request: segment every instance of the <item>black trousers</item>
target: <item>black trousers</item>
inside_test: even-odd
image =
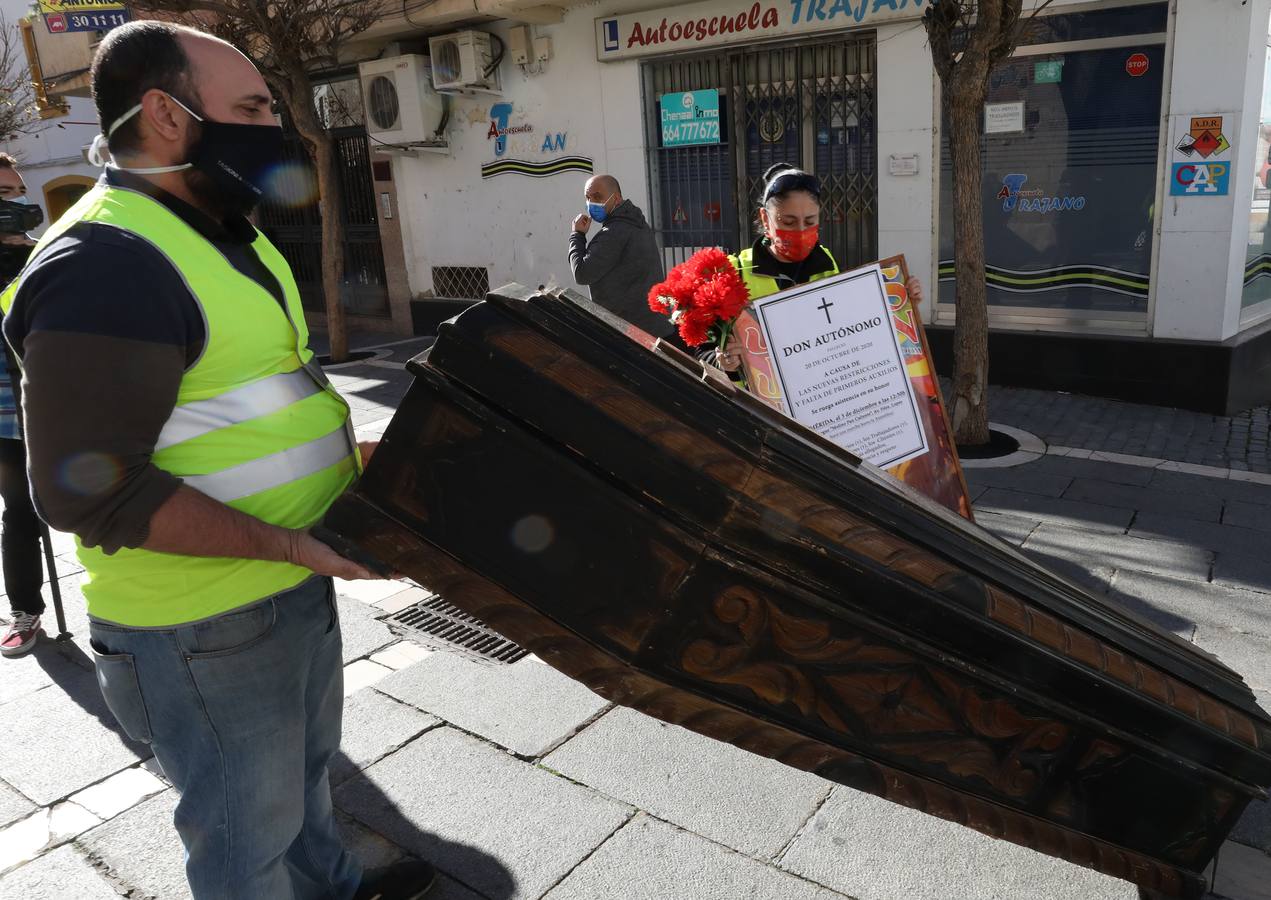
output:
[[[12,610],[37,615],[44,613],[45,606],[41,593],[43,578],[43,563],[41,543],[41,527],[32,503],[26,468],[24,443],[18,440],[0,439],[0,493],[4,506],[0,539],[0,562],[2,566],[5,592]]]

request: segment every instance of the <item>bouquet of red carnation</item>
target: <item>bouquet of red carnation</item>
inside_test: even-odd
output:
[[[726,254],[721,249],[709,248],[698,252],[684,262],[671,269],[666,280],[652,288],[649,295],[649,304],[652,311],[668,315],[686,343],[691,346],[699,346],[709,341],[709,330],[719,325],[718,347],[722,350],[735,320],[749,302],[748,290]]]

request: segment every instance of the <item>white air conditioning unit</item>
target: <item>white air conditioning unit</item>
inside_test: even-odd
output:
[[[372,145],[417,146],[428,148],[443,148],[447,145],[445,135],[446,101],[433,90],[429,59],[419,55],[402,55],[360,63],[359,68],[365,123]]]
[[[429,39],[432,66],[433,86],[439,91],[460,91],[467,90],[491,92],[499,89],[498,66],[500,60],[492,50],[492,37],[489,33],[467,30]]]

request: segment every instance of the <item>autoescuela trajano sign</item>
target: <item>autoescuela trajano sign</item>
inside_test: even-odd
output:
[[[734,43],[754,41],[862,26],[873,26],[884,22],[921,17],[936,0],[748,0],[705,0],[705,2],[677,5],[647,12],[605,17],[596,19],[598,59],[604,62]]]

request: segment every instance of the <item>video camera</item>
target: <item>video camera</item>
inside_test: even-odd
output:
[[[43,210],[38,206],[25,204],[7,200],[0,200],[0,235],[23,235],[29,230],[37,227],[44,222]],[[31,247],[0,244],[0,286],[5,285],[19,274],[31,253]]]
[[[0,200],[0,234],[23,234],[32,229],[39,227],[44,222],[44,215],[42,209],[36,205],[20,203],[8,200]]]

